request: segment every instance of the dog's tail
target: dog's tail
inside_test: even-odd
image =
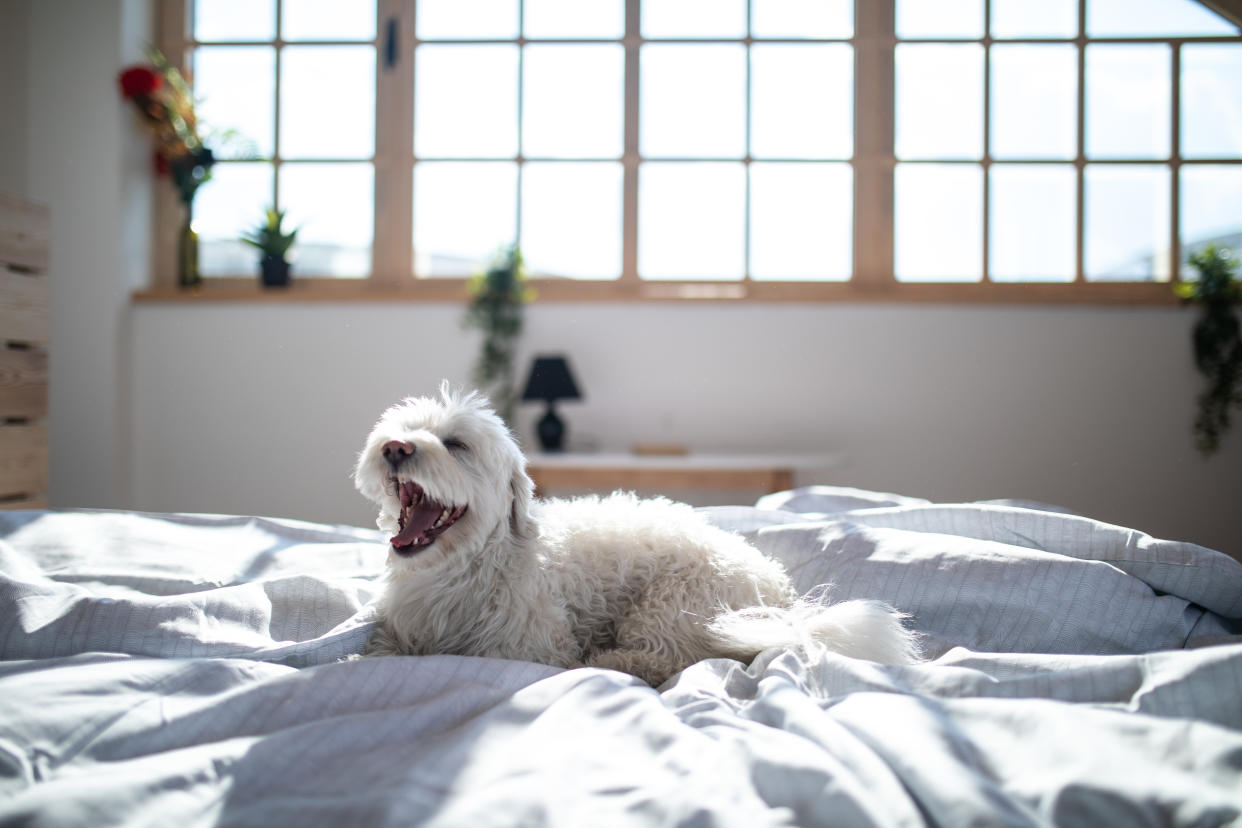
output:
[[[852,600],[834,604],[824,604],[803,597],[787,607],[771,606],[750,607],[722,612],[707,625],[707,629],[724,655],[748,662],[761,651],[768,648],[800,646],[810,652],[824,648],[843,655],[888,664],[911,664],[921,660],[917,635],[903,624],[904,616],[882,602],[867,600]]]

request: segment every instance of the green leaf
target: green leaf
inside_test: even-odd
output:
[[[1242,293],[1234,276],[1238,261],[1228,250],[1210,246],[1189,257],[1188,262],[1199,270],[1200,281],[1175,285],[1176,293],[1185,299],[1193,299],[1203,303],[1203,311],[1192,332],[1192,348],[1196,367],[1206,380],[1206,386],[1197,399],[1198,409],[1194,427],[1197,448],[1206,456],[1215,453],[1231,424],[1231,409],[1242,404],[1242,328],[1233,309]]]

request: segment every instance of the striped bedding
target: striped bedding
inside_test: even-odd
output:
[[[748,665],[724,660],[697,663],[655,691],[622,673],[453,656],[353,659],[368,637],[386,547],[376,531],[267,518],[93,511],[0,512],[0,824],[348,825],[1225,825],[1242,823],[1242,566],[1226,555],[1030,503],[939,504],[875,492],[811,486],[767,497],[754,506],[707,509],[710,518],[785,562],[801,589],[834,599],[879,598],[903,610],[922,636],[928,662],[912,667],[886,667],[832,655],[771,649]]]

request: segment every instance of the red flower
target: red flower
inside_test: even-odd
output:
[[[192,89],[178,70],[157,49],[148,49],[149,63],[132,65],[120,71],[117,80],[122,97],[132,103],[141,124],[153,137],[155,154],[154,163],[157,174],[171,177],[183,202],[189,204],[199,186],[209,180],[215,159],[210,149],[204,144],[195,115]]]
[[[162,77],[150,68],[145,66],[133,66],[121,72],[118,79],[123,97],[130,99],[138,97],[149,97],[162,85]]]

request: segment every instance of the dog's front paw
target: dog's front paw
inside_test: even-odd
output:
[[[398,644],[397,640],[383,624],[377,624],[362,654],[364,657],[402,655],[403,653]]]

